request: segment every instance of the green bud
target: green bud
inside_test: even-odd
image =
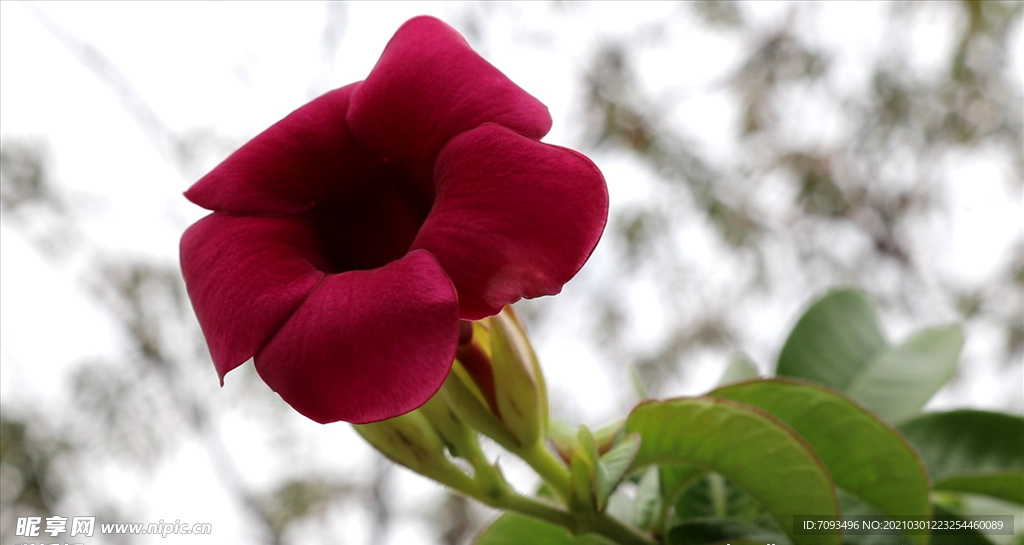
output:
[[[544,380],[538,361],[522,325],[509,306],[504,311],[491,319],[492,329],[491,342],[497,403],[502,419],[523,445],[530,445],[540,440],[545,436],[548,423],[548,402]]]
[[[375,423],[354,426],[357,432],[375,448],[393,461],[429,478],[458,490],[465,490],[473,485],[469,476],[453,464],[446,454],[446,444],[435,428],[421,412],[417,410],[407,414]]]
[[[547,425],[548,405],[545,386],[539,365],[522,325],[509,306],[497,315],[472,324],[471,334],[466,334],[457,353],[457,361],[442,391],[462,419],[509,450],[515,451],[537,443],[545,436]]]
[[[433,427],[447,446],[452,455],[470,460],[481,453],[477,432],[469,427],[460,419],[443,394],[439,394],[434,396],[417,411],[422,414]]]

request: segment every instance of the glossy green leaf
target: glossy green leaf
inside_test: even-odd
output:
[[[503,515],[482,532],[475,542],[476,545],[615,545],[602,537],[592,535],[574,536],[565,528],[543,521],[514,513],[508,513]]]
[[[741,543],[746,542],[763,544],[768,543],[783,545],[790,543],[787,537],[750,523],[727,519],[708,519],[702,520],[688,521],[673,528],[667,536],[667,545],[706,545],[720,543]]]
[[[792,531],[792,515],[838,516],[838,503],[832,481],[824,465],[807,443],[788,426],[763,411],[728,400],[708,398],[690,398],[640,404],[627,419],[627,433],[640,433],[642,440],[635,467],[653,464],[689,464],[715,471],[750,493],[784,530]],[[824,545],[838,542],[838,536],[792,536],[794,543]]]
[[[830,292],[811,306],[803,315],[794,327],[780,354],[776,371],[777,375],[805,379],[843,391],[852,383],[861,368],[888,347],[878,323],[873,303],[860,291],[844,289]]]
[[[908,443],[896,430],[839,393],[818,385],[785,379],[769,379],[730,385],[712,391],[709,396],[727,398],[765,410],[795,429],[815,450],[827,467],[836,484],[874,506],[883,514],[894,516],[930,516],[930,506],[928,478],[922,462]],[[911,536],[914,541],[924,544],[925,536]]]
[[[963,337],[958,327],[948,326],[928,329],[916,334],[900,345],[884,351],[865,365],[852,381],[843,391],[888,422],[900,422],[916,415],[926,403],[955,373],[963,343]]]
[[[958,410],[947,412],[926,414],[904,423],[899,428],[919,451],[931,475],[935,489],[983,494],[1024,505],[1024,418],[1006,414],[974,410]]]

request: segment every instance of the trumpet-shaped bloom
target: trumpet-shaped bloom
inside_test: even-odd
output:
[[[326,93],[282,119],[239,149],[185,192],[189,200],[214,212],[187,229],[181,241],[181,265],[188,292],[220,378],[252,357],[260,377],[297,411],[318,422],[370,422],[397,416],[420,406],[436,392],[449,372],[458,345],[460,321],[490,317],[517,300],[557,293],[587,260],[603,230],[607,215],[607,190],[601,174],[585,155],[538,141],[552,124],[546,108],[475,53],[457,31],[434,18],[418,17],[403,24],[366,80]]]

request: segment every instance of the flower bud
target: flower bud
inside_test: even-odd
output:
[[[470,480],[469,476],[453,464],[445,452],[446,444],[435,428],[421,412],[417,410],[407,414],[375,423],[354,426],[357,432],[376,449],[393,461],[429,478],[459,490],[464,490]]]
[[[473,323],[471,335],[465,334],[456,356],[457,361],[442,391],[463,420],[507,449],[514,451],[537,443],[546,434],[548,407],[545,385],[539,365],[521,324],[509,306],[496,316]]]
[[[478,437],[477,431],[468,426],[456,413],[443,394],[438,394],[433,397],[424,405],[416,411],[423,415],[447,446],[450,453],[454,456],[472,460],[472,457],[481,452]]]

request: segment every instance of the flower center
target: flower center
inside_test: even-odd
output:
[[[372,172],[364,172],[359,182],[351,184],[330,198],[315,204],[308,214],[321,238],[321,254],[324,272],[332,273],[375,269],[400,258],[407,253],[430,209],[431,201],[415,195],[413,181],[393,167],[383,164]]]

